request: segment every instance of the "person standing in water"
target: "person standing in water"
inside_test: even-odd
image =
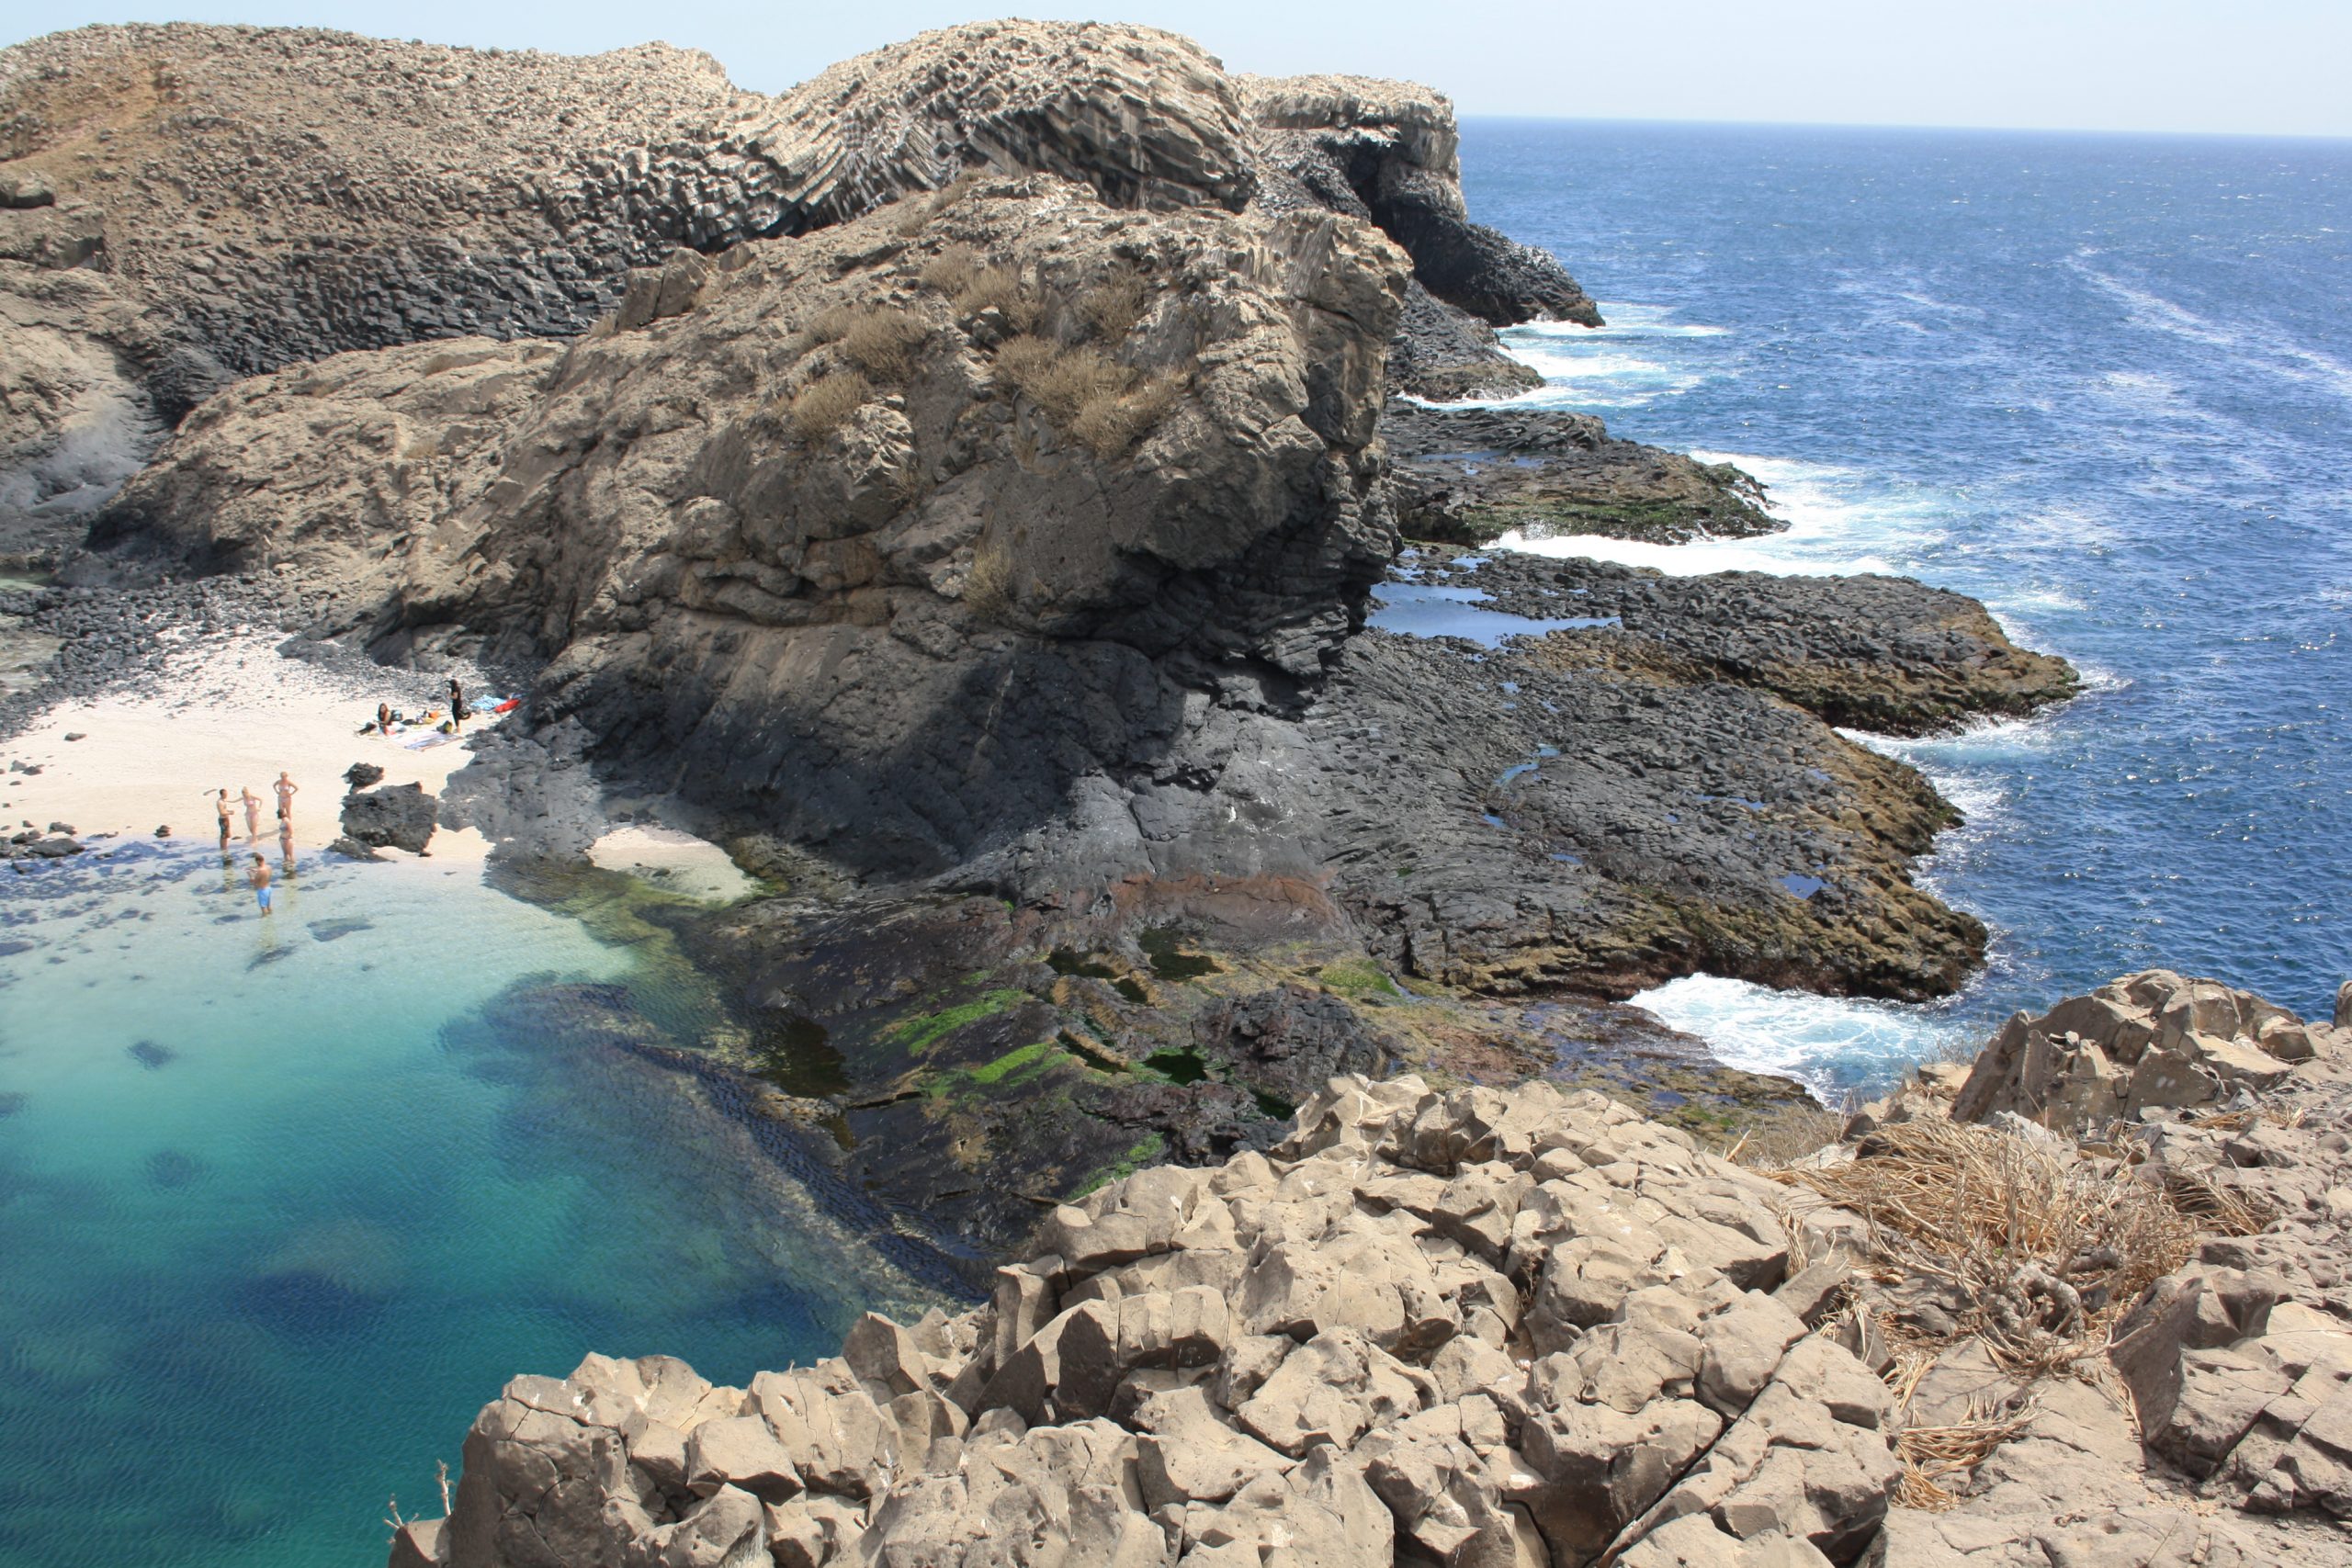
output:
[[[272,874],[264,856],[259,852],[252,855],[252,867],[248,874],[248,880],[254,891],[261,916],[266,918],[272,914]]]
[[[244,785],[241,790],[241,796],[248,826],[248,840],[258,837],[258,810],[261,798]]]
[[[231,807],[225,786],[218,790],[215,804],[219,825],[220,848],[225,852],[228,847],[232,829]]]
[[[282,831],[290,829],[290,818],[291,799],[300,787],[293,784],[288,772],[282,769],[273,787],[277,801],[277,815]]]

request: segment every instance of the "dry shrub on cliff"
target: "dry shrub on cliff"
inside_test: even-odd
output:
[[[889,302],[864,306],[836,305],[818,314],[805,331],[810,345],[836,344],[843,358],[868,376],[888,382],[903,381],[914,368],[914,350],[928,333],[928,327],[913,310]]]
[[[1126,337],[1148,312],[1152,294],[1144,278],[1131,267],[1121,266],[1079,299],[1079,309],[1102,343],[1116,344]]]
[[[816,443],[838,430],[872,397],[872,386],[863,376],[854,371],[837,371],[813,381],[790,401],[787,416],[794,430],[805,442]]]
[[[893,226],[899,237],[910,239],[921,233],[931,221],[957,202],[979,181],[979,171],[967,171],[927,197],[912,195],[901,197],[893,206],[903,209],[896,216]]]
[[[1063,346],[1038,336],[1023,335],[1007,341],[997,354],[999,374],[1039,406],[1057,424],[1105,461],[1116,460],[1165,415],[1175,400],[1177,385],[1170,378],[1146,375],[1122,364],[1091,344]]]
[[[2115,1162],[2082,1158],[2067,1144],[1940,1119],[1923,1119],[1883,1126],[1862,1139],[1852,1160],[1826,1168],[1797,1167],[1768,1173],[1860,1213],[1871,1222],[1880,1257],[1907,1275],[1949,1281],[1974,1304],[1962,1322],[2014,1368],[2040,1371],[2067,1368],[2103,1343],[2105,1330],[2154,1279],[2179,1266],[2190,1253],[2199,1228],[2162,1188]]]
[[[1012,605],[1011,558],[1008,549],[986,537],[976,546],[973,562],[963,581],[962,601],[967,607],[984,617],[998,618]]]
[[[1020,279],[1012,270],[999,266],[980,266],[971,273],[956,294],[953,306],[958,317],[967,321],[993,309],[1018,332],[1026,333],[1034,328],[1040,314],[1036,303],[1022,287]]]
[[[957,242],[947,245],[923,265],[918,276],[922,284],[951,299],[960,295],[971,283],[984,265],[980,253],[967,243]]]

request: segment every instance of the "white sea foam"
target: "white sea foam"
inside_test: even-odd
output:
[[[2317,387],[2352,402],[2352,365],[2298,341],[2268,323],[2219,321],[2089,265],[2087,250],[2069,258],[2068,265],[2077,275],[2124,307],[2127,320],[2134,325],[2228,353],[2236,360],[2289,379]]]
[[[1834,1104],[1837,1082],[1883,1078],[1969,1038],[1972,1029],[1953,1017],[1951,1003],[1911,1005],[1774,990],[1750,982],[1702,975],[1679,978],[1631,998],[1671,1025],[1703,1039],[1715,1057],[1735,1068],[1793,1077]]]
[[[1699,338],[1729,335],[1730,329],[1722,326],[1676,321],[1677,310],[1670,307],[1619,301],[1601,301],[1597,303],[1605,323],[1597,329],[1564,321],[1533,321],[1508,329],[1501,334],[1506,342],[1549,338],[1579,341],[1637,337],[1666,338]]]
[[[1938,517],[1950,504],[1943,497],[1924,489],[1907,492],[1874,485],[1857,470],[1827,465],[1752,455],[1693,452],[1701,461],[1733,463],[1766,483],[1770,510],[1790,525],[1780,533],[1746,538],[1703,538],[1678,546],[1591,535],[1539,536],[1517,530],[1497,541],[1501,547],[1555,558],[1589,558],[1657,570],[1668,575],[1684,576],[1727,570],[1747,570],[1791,576],[1905,572],[1918,553],[1941,536]]]

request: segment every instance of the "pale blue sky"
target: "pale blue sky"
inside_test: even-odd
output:
[[[1192,34],[1233,68],[1278,73],[1318,70],[1412,77],[1451,92],[1463,112],[1566,117],[1976,126],[2352,136],[2352,0],[1657,0],[1603,6],[1557,0],[1122,0],[1116,6],[1045,6],[1022,14],[1141,21]],[[394,8],[331,0],[17,0],[0,14],[0,42],[92,21],[179,19],[315,25],[447,42],[588,52],[657,38],[713,52],[743,86],[777,91],[837,60],[931,28],[992,15],[976,0],[888,0],[792,7],[708,0],[531,6],[503,0],[430,0]]]

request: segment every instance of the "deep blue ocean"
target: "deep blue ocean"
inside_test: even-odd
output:
[[[1539,398],[1602,413],[1622,434],[1736,457],[1769,482],[1792,528],[1770,539],[1649,552],[1608,541],[1525,540],[1528,548],[1596,550],[1671,570],[1900,570],[1984,597],[2019,638],[2076,660],[2094,689],[2049,716],[1898,747],[1968,811],[1928,870],[1933,886],[1996,928],[1995,962],[1963,997],[1925,1009],[1826,1001],[1696,977],[1647,998],[1737,1062],[1793,1071],[1826,1088],[1872,1080],[2025,1008],[2158,962],[2227,978],[2314,1012],[2352,968],[2352,733],[2345,726],[2352,561],[2352,146],[1471,122],[1464,159],[1473,212],[1561,255],[1606,308],[1610,328],[1514,331],[1512,344],[1554,378]],[[124,844],[35,877],[0,876],[0,1568],[368,1568],[382,1561],[386,1512],[438,1513],[434,1470],[507,1375],[566,1372],[584,1352],[680,1354],[723,1381],[827,1352],[859,1310],[921,1295],[725,1114],[630,1047],[716,1026],[692,985],[639,935],[589,929],[494,892],[462,858],[336,866],[308,842],[268,923],[205,846]]]
[[[1875,1081],[1918,1054],[1977,1041],[2004,1017],[2149,965],[2220,977],[2322,1018],[2352,966],[2352,142],[1469,120],[1464,128],[1464,181],[1472,215],[1558,254],[1603,308],[1607,328],[1530,327],[1505,335],[1550,381],[1530,399],[1600,413],[1619,435],[1735,459],[1769,483],[1787,535],[1665,550],[1596,540],[1526,540],[1528,548],[1606,555],[1668,570],[1895,571],[1982,598],[2019,641],[2074,660],[2091,689],[2055,713],[1926,742],[1878,743],[1928,771],[1968,818],[1941,841],[1924,880],[1995,931],[1992,964],[1961,998],[1922,1009],[1826,1001],[1696,977],[1644,998],[1740,1064],[1792,1071],[1824,1088]]]

